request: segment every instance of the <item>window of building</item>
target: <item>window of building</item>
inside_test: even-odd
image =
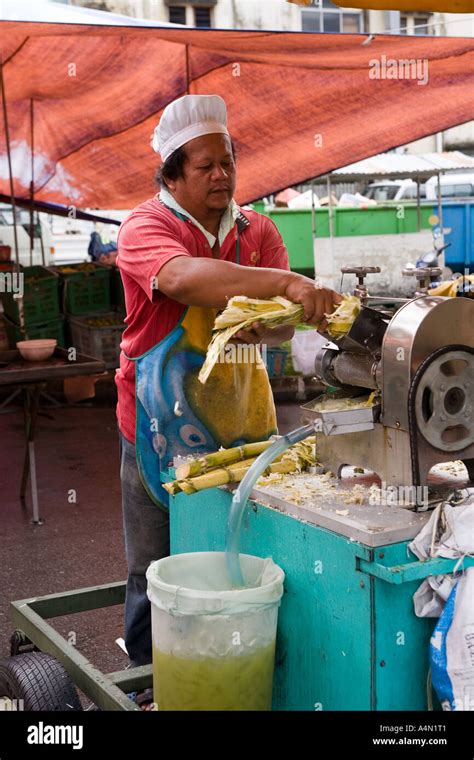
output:
[[[409,14],[401,14],[400,19],[400,24],[401,28],[400,31],[402,34],[421,35],[433,34],[434,26],[430,23],[432,18],[430,14],[423,15]]]
[[[186,25],[186,6],[169,6],[169,22],[173,23]]]
[[[336,33],[340,32],[351,33],[356,33],[363,32],[363,14],[359,9],[353,12],[340,8],[329,0],[312,0],[311,5],[302,9],[302,31]]]
[[[430,28],[429,24],[430,18],[427,14],[426,16],[414,16],[414,33],[420,35],[425,35],[430,33]]]
[[[211,28],[211,7],[205,7],[195,6],[194,9],[195,27],[204,27]]]

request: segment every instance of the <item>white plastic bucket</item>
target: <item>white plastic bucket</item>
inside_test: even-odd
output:
[[[173,555],[152,563],[147,570],[148,594],[152,609],[153,666],[154,700],[159,710],[270,710],[271,704],[278,609],[283,591],[284,571],[271,560],[243,554],[240,559],[246,587],[232,590],[227,572],[224,552],[202,552]]]

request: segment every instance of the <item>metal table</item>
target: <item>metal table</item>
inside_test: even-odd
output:
[[[18,350],[13,350],[0,352],[0,386],[15,386],[22,392],[25,424],[25,435],[26,447],[20,489],[20,499],[23,506],[25,505],[25,496],[29,474],[31,482],[31,487],[33,518],[33,523],[39,525],[44,522],[39,515],[35,453],[35,436],[40,394],[45,387],[48,380],[83,375],[99,374],[105,371],[105,365],[103,361],[76,353],[73,362],[69,358],[69,354],[66,349],[57,347],[52,357],[46,361],[30,362],[22,358]]]

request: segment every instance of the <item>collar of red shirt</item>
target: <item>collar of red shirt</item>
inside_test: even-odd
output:
[[[198,227],[205,236],[211,248],[215,246],[216,238],[208,231],[185,209],[178,204],[173,195],[167,189],[163,187],[159,194],[159,198],[165,205],[187,217],[194,225]],[[219,245],[221,245],[241,214],[240,209],[236,202],[232,199],[221,219],[220,225],[218,233]]]

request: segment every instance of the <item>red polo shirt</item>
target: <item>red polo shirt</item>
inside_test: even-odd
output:
[[[117,261],[124,286],[126,309],[126,326],[121,345],[120,367],[115,374],[118,393],[117,417],[120,431],[130,442],[135,443],[135,364],[124,356],[138,357],[150,349],[165,337],[178,323],[186,307],[161,293],[152,287],[154,278],[166,262],[178,255],[213,258],[211,248],[204,234],[191,220],[182,221],[155,196],[133,210],[121,225],[118,237],[118,254]],[[288,254],[279,232],[271,219],[252,210],[240,211],[246,225],[240,235],[240,264],[244,266],[270,267],[289,270]],[[220,247],[220,259],[235,262],[237,226],[233,226]]]

